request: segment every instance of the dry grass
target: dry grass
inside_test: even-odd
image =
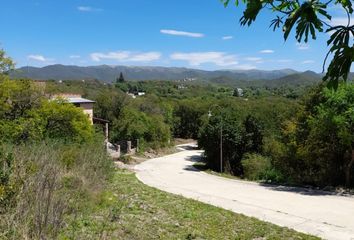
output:
[[[111,162],[107,157],[102,147],[102,151],[97,145],[81,145],[71,146],[58,143],[41,143],[39,144],[16,146],[7,146],[7,151],[11,152],[14,160],[10,183],[15,193],[10,202],[11,204],[5,207],[5,211],[1,214],[0,227],[0,238],[9,239],[51,239],[55,238],[61,229],[67,225],[65,218],[70,215],[76,214],[85,203],[85,201],[89,201],[96,195],[103,190],[106,185],[107,178],[113,170]]]

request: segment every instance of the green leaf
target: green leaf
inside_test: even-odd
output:
[[[325,75],[324,79],[325,81],[329,81],[329,86],[335,88],[338,84],[338,83],[341,78],[345,81],[347,80],[354,57],[354,46],[351,47],[347,46],[333,46],[330,51],[334,52],[334,56],[328,68],[327,74]]]
[[[292,29],[296,22],[300,17],[302,13],[303,9],[303,7],[298,7],[300,8],[295,9],[286,20],[284,25],[283,28],[284,34],[284,38],[286,41]]]
[[[272,20],[270,26],[268,27],[272,27],[273,25],[273,31],[274,31],[278,28],[279,28],[282,23],[283,25],[282,17],[281,19],[278,15],[277,18]]]
[[[350,14],[353,13],[352,2],[351,0],[337,0],[336,3],[337,5],[338,3],[342,5],[342,7],[346,9]]]
[[[263,6],[261,0],[248,0],[247,3],[246,9],[243,13],[243,17],[240,20],[241,25],[246,25],[247,23],[248,27],[256,18]]]

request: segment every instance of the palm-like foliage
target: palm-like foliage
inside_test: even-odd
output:
[[[316,39],[316,35],[322,32],[331,33],[330,38],[327,43],[330,48],[328,53],[324,61],[323,71],[325,71],[325,67],[329,56],[334,55],[328,67],[324,80],[328,82],[329,86],[336,88],[341,80],[347,80],[354,57],[354,47],[353,43],[354,27],[350,22],[353,11],[352,0],[330,0],[325,2],[320,0],[309,0],[305,1],[297,0],[241,0],[247,6],[240,20],[240,25],[251,25],[256,19],[259,13],[263,10],[270,10],[277,14],[275,18],[271,22],[270,26],[275,30],[281,27],[284,33],[284,38],[286,41],[294,28],[295,30],[295,37],[298,42],[308,42],[309,38]],[[332,26],[329,24],[332,17],[326,9],[335,5],[339,6],[347,12],[348,22],[347,26]],[[225,7],[229,5],[233,0],[221,0]],[[239,0],[235,0],[235,5],[239,5]]]

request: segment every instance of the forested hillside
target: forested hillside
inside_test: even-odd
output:
[[[86,67],[61,65],[57,64],[43,67],[42,68],[32,67],[22,67],[10,73],[13,78],[29,78],[43,80],[51,79],[56,80],[70,80],[95,79],[106,82],[114,82],[121,72],[124,74],[127,80],[182,80],[187,78],[191,78],[197,80],[206,80],[217,77],[224,77],[231,78],[235,80],[250,80],[263,79],[267,80],[280,78],[289,75],[297,73],[295,70],[287,69],[270,71],[254,70],[224,70],[210,71],[186,68],[168,67],[158,67],[148,66],[144,67],[140,66],[111,66],[107,65],[93,66]]]

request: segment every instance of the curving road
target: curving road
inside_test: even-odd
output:
[[[288,227],[296,230],[314,235],[327,239],[354,239],[354,197],[335,196],[329,193],[317,191],[311,191],[306,189],[264,185],[254,183],[223,178],[198,171],[192,166],[194,162],[199,161],[202,151],[196,150],[190,145],[179,145],[182,151],[175,154],[146,161],[136,166],[135,169],[139,180],[148,185],[172,193],[177,194],[239,213],[240,213],[279,225]]]

